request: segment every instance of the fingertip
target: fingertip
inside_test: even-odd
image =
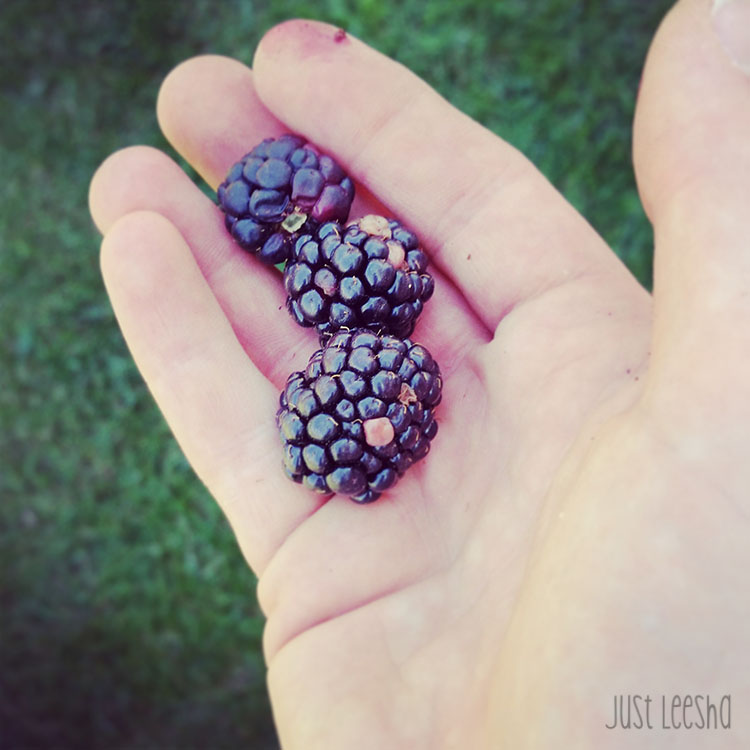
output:
[[[102,234],[106,234],[114,223],[125,214],[145,209],[149,191],[144,189],[145,185],[162,182],[165,174],[182,171],[165,153],[151,146],[137,145],[118,150],[105,159],[93,175],[89,188],[89,209],[95,224]]]
[[[102,240],[100,252],[100,268],[108,291],[116,302],[125,290],[129,299],[141,300],[146,303],[154,297],[164,285],[169,283],[168,272],[169,267],[174,267],[173,261],[176,253],[189,254],[189,249],[178,229],[163,215],[149,210],[137,210],[117,218],[109,227]],[[143,271],[148,265],[148,273]],[[158,253],[153,252],[158,247]]]
[[[163,80],[158,92],[156,106],[157,121],[166,137],[171,140],[171,134],[180,132],[182,125],[181,113],[193,105],[195,97],[195,87],[204,88],[207,82],[214,81],[217,71],[226,76],[233,71],[241,76],[250,71],[247,66],[235,59],[219,55],[208,54],[193,57],[181,62],[171,70]]]
[[[112,193],[116,191],[121,194],[125,186],[114,176],[119,174],[123,160],[128,160],[131,154],[141,148],[148,147],[131,146],[117,150],[109,155],[97,168],[89,183],[88,200],[89,212],[96,227],[103,236],[119,215],[119,213],[113,210]]]
[[[274,26],[265,33],[256,48],[252,64],[254,70],[270,63],[276,58],[291,53],[302,59],[328,51],[338,52],[346,48],[352,37],[343,29],[324,22],[308,19],[296,18],[284,21]]]
[[[255,87],[261,100],[270,111],[292,126],[293,131],[303,133],[323,144],[320,134],[329,128],[330,111],[321,119],[319,107],[306,107],[305,118],[300,117],[294,103],[309,100],[312,91],[318,92],[325,101],[329,100],[333,92],[349,91],[356,98],[381,78],[384,72],[378,64],[380,57],[370,59],[369,75],[370,83],[363,78],[363,69],[356,64],[363,53],[374,52],[366,44],[342,29],[324,22],[298,18],[285,21],[271,28],[260,40],[253,59],[253,66]],[[295,89],[300,93],[293,97]],[[371,111],[359,114],[371,115]]]
[[[168,98],[175,92],[184,92],[184,81],[192,80],[196,77],[202,77],[203,71],[215,64],[227,63],[245,67],[241,62],[225,56],[212,54],[205,54],[192,57],[182,61],[170,70],[162,82],[157,95],[157,115],[161,116],[165,94]]]
[[[240,158],[262,137],[283,132],[284,128],[266,109],[255,91],[253,71],[246,65],[234,59],[218,55],[203,55],[186,60],[171,71],[162,83],[157,99],[157,119],[166,138],[181,155],[194,166],[212,188],[216,187],[232,164]]]

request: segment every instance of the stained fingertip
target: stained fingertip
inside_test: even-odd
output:
[[[274,26],[264,35],[256,48],[253,63],[257,90],[261,100],[277,114],[281,112],[295,120],[292,125],[299,128],[300,106],[304,106],[306,135],[330,148],[332,144],[326,142],[322,136],[330,131],[330,106],[310,107],[304,105],[310,98],[310,91],[325,91],[324,100],[349,90],[349,97],[356,105],[342,101],[336,118],[346,120],[345,127],[337,122],[333,129],[337,134],[346,129],[356,133],[356,122],[362,123],[365,133],[369,133],[369,120],[387,122],[392,114],[411,103],[418,89],[428,87],[399,64],[379,54],[370,56],[366,68],[360,64],[363,55],[373,51],[365,43],[341,29],[323,22],[301,19],[291,19]],[[292,67],[298,72],[295,81],[298,96],[289,96],[290,81],[289,74]],[[389,87],[389,106],[385,107],[379,94],[385,77]],[[397,69],[406,74],[406,79],[394,74]],[[358,105],[369,102],[370,108],[364,109]],[[282,91],[275,90],[278,85],[282,86]]]
[[[326,50],[331,49],[331,45],[336,45],[335,50],[336,54],[346,49],[353,39],[346,31],[324,22],[307,19],[296,18],[284,21],[274,26],[266,32],[257,45],[252,64],[254,68],[277,55],[282,56],[287,52],[292,51],[302,59],[313,55],[317,55]]]

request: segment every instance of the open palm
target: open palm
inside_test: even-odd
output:
[[[296,326],[285,312],[280,277],[232,245],[219,211],[163,153],[142,146],[108,158],[91,183],[91,213],[103,233],[102,264],[107,287],[133,355],[190,461],[221,504],[259,581],[260,602],[268,617],[265,645],[275,719],[285,749],[569,747],[628,740],[605,729],[614,693],[722,692],[750,701],[748,641],[735,623],[750,614],[748,595],[734,570],[748,570],[748,509],[742,451],[748,417],[748,224],[739,207],[750,191],[750,153],[740,134],[750,132],[750,81],[721,56],[703,0],[684,0],[659,34],[644,80],[636,129],[636,163],[641,191],[657,233],[657,286],[654,304],[592,229],[518,152],[455,110],[406,70],[322,23],[290,22],[269,31],[257,51],[253,71],[227,58],[200,57],[178,66],[162,86],[157,113],[167,138],[214,188],[230,166],[261,138],[291,130],[303,134],[339,159],[359,184],[353,214],[395,214],[416,231],[432,259],[437,288],[413,335],[433,352],[446,378],[433,452],[377,503],[363,508],[338,495],[325,503],[283,477],[274,418],[279,391],[290,371],[302,368],[315,347],[315,335]],[[720,142],[708,135],[718,122],[724,130]]]

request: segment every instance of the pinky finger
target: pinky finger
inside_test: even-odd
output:
[[[287,496],[299,493],[275,466],[280,463],[280,449],[273,418],[278,392],[248,357],[196,263],[193,254],[180,233],[166,218],[154,212],[140,211],[123,216],[111,228],[102,242],[101,258],[102,272],[117,318],[138,367],[190,463],[224,509],[250,566],[259,574],[285,537],[318,507],[313,499]]]

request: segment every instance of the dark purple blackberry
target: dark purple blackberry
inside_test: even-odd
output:
[[[281,395],[277,419],[283,444],[283,466],[289,477],[316,492],[349,494],[355,502],[367,503],[377,499],[381,492],[394,485],[409,467],[427,454],[438,427],[432,412],[441,400],[442,382],[439,367],[425,347],[390,336],[380,336],[367,329],[335,333],[323,348],[314,353],[305,370],[291,374]]]
[[[376,332],[406,338],[411,334],[424,303],[431,297],[434,289],[433,277],[427,272],[428,256],[419,248],[417,237],[396,221],[371,214],[343,227],[333,222],[324,224],[313,234],[304,234],[297,239],[284,275],[288,309],[295,320],[304,327],[316,326],[322,341],[340,329],[367,328]]]
[[[254,254],[266,264],[282,263],[287,260],[296,237],[303,232],[314,232],[319,225],[328,221],[346,222],[354,194],[354,187],[351,180],[331,157],[321,154],[301,137],[287,134],[276,139],[267,138],[254,148],[230,169],[225,180],[216,191],[219,204],[225,215],[226,227],[240,246]]]

